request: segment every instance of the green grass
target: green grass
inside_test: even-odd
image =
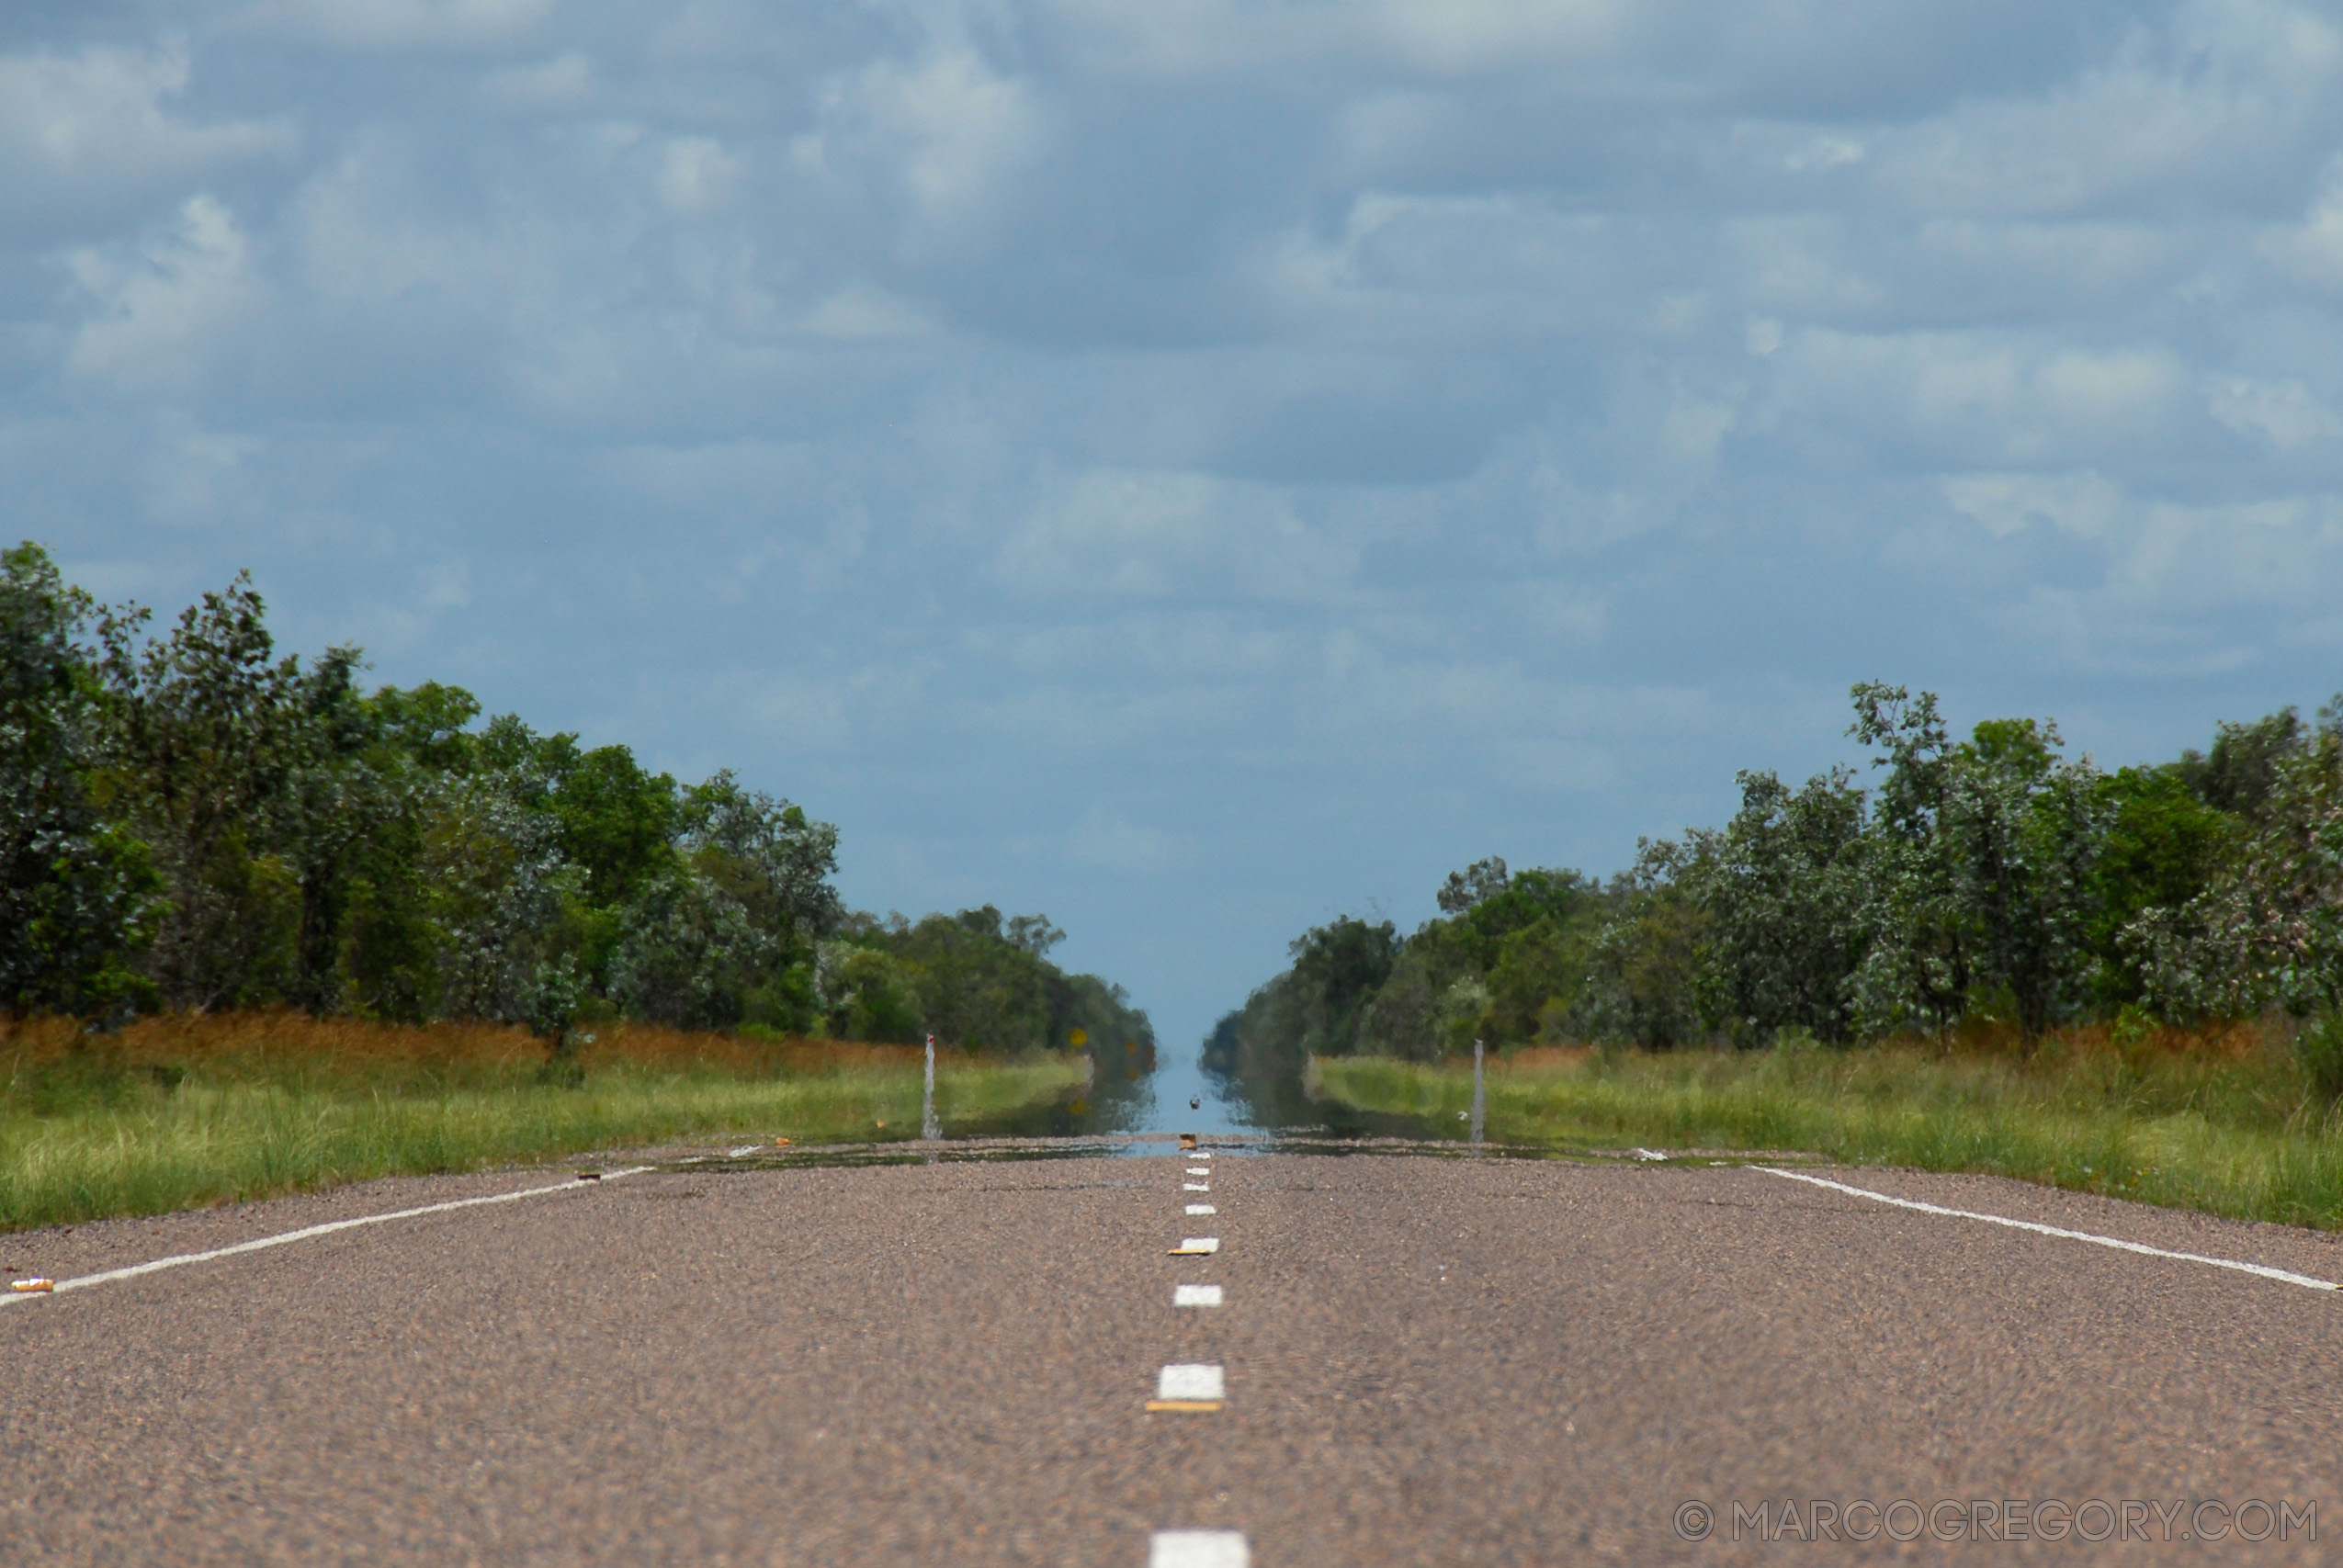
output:
[[[1839,1160],[2001,1175],[2227,1216],[2343,1229],[2343,1127],[2281,1039],[2245,1031],[2220,1043],[2146,1039],[2118,1045],[2095,1030],[2049,1043],[2031,1056],[1917,1043],[1839,1051],[1805,1046],[1745,1053],[1544,1052],[1498,1066],[1487,1077],[1488,1134],[1494,1141],[1567,1147],[1619,1146],[1815,1152]],[[1428,1115],[1448,1129],[1471,1101],[1471,1069],[1350,1057],[1316,1063],[1319,1093],[1362,1109]]]
[[[313,1050],[268,1050],[234,1043],[232,1029],[189,1062],[141,1061],[141,1050],[0,1052],[0,1230],[177,1210],[393,1175],[459,1171],[716,1134],[789,1137],[796,1145],[892,1136],[919,1125],[922,1070],[911,1053],[857,1048],[804,1054],[744,1071],[729,1047],[702,1055],[587,1053],[581,1079],[570,1084],[541,1081],[541,1051],[494,1059],[476,1049],[414,1059],[334,1060]],[[937,1106],[947,1122],[981,1117],[1053,1097],[1083,1079],[1081,1058],[979,1064],[952,1057],[938,1068]]]

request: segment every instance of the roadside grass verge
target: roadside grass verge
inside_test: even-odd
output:
[[[1908,1041],[1838,1051],[1801,1043],[1737,1054],[1545,1049],[1492,1062],[1486,1082],[1488,1135],[1495,1141],[1568,1147],[1637,1145],[1656,1147],[1809,1151],[1843,1161],[1989,1173],[2236,1218],[2343,1229],[2343,1124],[2297,1062],[2284,1027],[2247,1025],[2214,1032],[2068,1030],[2025,1054],[1985,1030],[1951,1041]],[[1375,1058],[1319,1058],[1313,1064],[1319,1093],[1365,1110],[1432,1116],[1445,1129],[1471,1101],[1470,1065],[1424,1066]]]
[[[522,1031],[485,1025],[392,1026],[275,1013],[141,1020],[114,1035],[88,1038],[65,1021],[27,1021],[0,1026],[0,1230],[177,1210],[394,1175],[454,1172],[715,1134],[788,1137],[799,1144],[887,1136],[919,1123],[922,1089],[922,1054],[910,1048],[816,1041],[777,1043],[622,1024],[594,1029],[567,1082],[547,1073],[545,1046]],[[938,1063],[937,1108],[946,1122],[986,1116],[1047,1099],[1084,1079],[1079,1056],[1000,1062],[946,1054]]]

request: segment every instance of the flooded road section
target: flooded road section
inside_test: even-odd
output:
[[[938,1106],[930,1077],[919,1132],[846,1144],[739,1145],[722,1154],[701,1154],[657,1163],[660,1168],[709,1172],[923,1164],[1164,1156],[1195,1145],[1234,1156],[1273,1154],[1406,1156],[1436,1158],[1486,1158],[1708,1166],[1803,1161],[1811,1156],[1752,1151],[1659,1151],[1639,1148],[1509,1145],[1487,1139],[1480,1066],[1477,1061],[1473,1111],[1457,1120],[1365,1111],[1308,1094],[1301,1080],[1246,1085],[1203,1074],[1204,1085],[1187,1095],[1176,1065],[1163,1081],[1146,1078],[1074,1087],[1046,1101],[983,1116],[959,1117]]]

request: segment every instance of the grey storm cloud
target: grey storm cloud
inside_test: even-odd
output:
[[[365,642],[385,680],[442,679],[686,773],[730,763],[845,827],[849,896],[867,905],[1045,907],[1180,1034],[1270,971],[1300,923],[1373,902],[1412,919],[1443,870],[1482,852],[1613,869],[1643,834],[1721,814],[1737,766],[1810,771],[1841,756],[1845,686],[1872,676],[1936,686],[1957,715],[2046,711],[2111,761],[2168,752],[2232,718],[2343,686],[2343,28],[2326,9],[2255,0],[2148,5],[1120,0],[648,7],[555,0],[233,0],[0,15],[0,475],[13,519],[96,592],[171,605],[253,565],[291,643]]]

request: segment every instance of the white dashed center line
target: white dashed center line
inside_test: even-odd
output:
[[[1147,1568],[1251,1568],[1250,1547],[1240,1532],[1221,1530],[1170,1530],[1152,1533]]]
[[[1208,1177],[1211,1172],[1208,1166],[1188,1167],[1185,1173],[1189,1176],[1196,1176]]]
[[[1185,1212],[1188,1216],[1213,1215],[1217,1213],[1215,1205],[1208,1203],[1190,1203],[1185,1206]]]
[[[1159,1372],[1157,1397],[1160,1401],[1218,1402],[1226,1399],[1223,1367],[1216,1364],[1166,1364]]]
[[[1174,1307],[1217,1307],[1223,1304],[1223,1287],[1217,1284],[1175,1284],[1173,1302]]]
[[[1193,1238],[1183,1238],[1179,1247],[1171,1250],[1172,1256],[1198,1256],[1217,1253],[1219,1244],[1217,1237]]]
[[[1209,1185],[1205,1183],[1188,1182],[1183,1184],[1183,1190],[1202,1192],[1210,1190]]]

